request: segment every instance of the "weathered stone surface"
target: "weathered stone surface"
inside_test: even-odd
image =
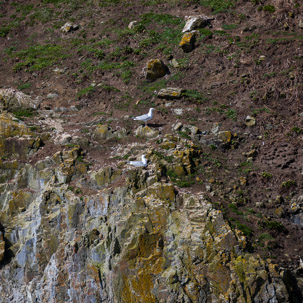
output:
[[[126,135],[127,137],[127,132],[125,128],[121,128],[116,130],[113,130],[112,128],[105,124],[98,124],[94,132],[94,136],[95,140],[98,140],[103,141],[106,139],[118,138],[119,139],[124,138]]]
[[[135,132],[136,136],[146,138],[154,138],[158,136],[159,135],[159,131],[157,130],[155,130],[147,126],[139,126],[136,130]]]
[[[179,44],[179,45],[185,53],[186,52],[190,52],[194,49],[195,45],[196,35],[197,35],[197,31],[190,31],[192,32],[187,32],[183,35],[181,40]]]
[[[150,81],[155,81],[155,80],[164,76],[169,72],[167,66],[159,59],[153,59],[148,61],[147,66],[143,69],[143,73],[146,79]]]
[[[37,109],[41,100],[41,99],[37,97],[37,98],[34,99],[28,95],[27,95],[20,91],[10,88],[8,89],[0,89],[0,109],[5,109],[9,111],[11,111],[22,108],[25,109]]]
[[[274,264],[259,257],[244,253],[247,241],[240,231],[233,231],[225,221],[222,213],[205,200],[202,194],[180,194],[172,184],[159,182],[156,178],[147,184],[151,177],[148,172],[130,171],[126,181],[113,186],[113,180],[120,176],[120,171],[108,167],[91,174],[94,183],[86,183],[95,193],[79,195],[76,189],[66,184],[61,184],[54,178],[35,195],[30,196],[23,211],[9,213],[10,219],[6,221],[6,236],[12,245],[9,249],[16,255],[0,272],[0,278],[11,283],[0,283],[0,292],[6,295],[0,297],[0,303],[7,302],[7,297],[12,303],[47,302],[136,302],[218,302],[223,298],[232,302],[289,302],[288,292],[277,268]],[[69,149],[55,156],[59,162],[76,158],[79,153],[76,149]],[[194,157],[195,149],[176,152],[176,157],[184,158],[183,164]],[[40,162],[35,169],[44,170],[53,162]],[[10,199],[2,199],[4,204]]]
[[[169,99],[180,99],[182,97],[182,93],[184,90],[180,88],[167,87],[167,88],[162,89],[159,91],[157,96],[160,98]]]
[[[183,33],[191,31],[195,29],[207,26],[213,18],[210,18],[204,15],[198,15],[196,16],[186,16],[186,23],[182,31]]]

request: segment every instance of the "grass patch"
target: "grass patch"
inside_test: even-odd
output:
[[[24,120],[24,118],[31,117],[33,116],[33,111],[28,109],[18,109],[20,110],[13,111],[13,113],[16,117],[17,118],[20,120]]]
[[[19,57],[20,62],[14,65],[13,69],[17,72],[21,70],[32,71],[38,71],[46,68],[63,59],[68,57],[64,51],[63,47],[59,45],[49,44],[44,45],[38,45],[32,46],[24,50],[12,53],[10,57]]]
[[[219,13],[224,12],[235,6],[236,2],[236,0],[200,0],[200,3],[202,6],[209,7],[212,9],[213,13]]]
[[[95,91],[95,87],[93,86],[88,86],[88,87],[81,89],[77,94],[77,96],[79,99],[83,97],[87,97],[91,96],[94,91]]]
[[[202,93],[195,90],[186,90],[183,94],[183,96],[187,98],[188,100],[193,102],[199,104],[203,103],[209,99],[203,94]]]
[[[223,30],[231,30],[239,28],[238,27],[238,25],[236,24],[223,24],[222,26]]]

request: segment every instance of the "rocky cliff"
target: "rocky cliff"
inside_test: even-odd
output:
[[[303,299],[303,236],[302,153],[301,60],[303,15],[300,3],[289,1],[120,1],[45,0],[41,2],[0,1],[0,19],[6,26],[0,26],[0,49],[2,54],[0,84],[0,303],[64,303],[121,303],[174,303],[224,303],[300,303]],[[132,118],[147,113],[149,108],[155,108],[153,118],[144,125]],[[132,165],[144,155],[148,164]]]

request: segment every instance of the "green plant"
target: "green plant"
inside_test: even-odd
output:
[[[238,25],[236,24],[223,24],[222,27],[224,30],[231,30],[239,28],[238,27]]]
[[[186,90],[182,95],[187,98],[188,98],[188,100],[196,103],[199,104],[203,103],[208,100],[206,96],[202,93],[195,90]]]
[[[33,115],[33,111],[28,109],[21,109],[13,111],[13,114],[20,120],[24,120],[24,118],[28,117],[32,117]]]
[[[225,113],[226,117],[227,117],[235,121],[237,118],[237,112],[233,109],[228,109]]]
[[[34,71],[41,70],[48,67],[52,65],[58,61],[68,57],[68,56],[64,51],[63,47],[59,45],[47,44],[45,45],[35,45],[28,48],[24,50],[12,53],[10,57],[18,57],[20,61],[13,67],[14,71],[19,71],[23,69],[30,71]]]
[[[263,7],[263,11],[273,13],[275,11],[275,7],[274,6],[269,4],[270,5],[264,5]]]
[[[243,215],[243,212],[239,211],[237,206],[235,204],[231,203],[229,205],[228,203],[228,208],[233,212],[238,215]]]
[[[202,6],[210,7],[215,14],[218,13],[226,11],[235,6],[237,0],[201,0],[199,1]]]
[[[77,97],[80,98],[85,97],[83,96],[87,97],[91,96],[91,94],[95,91],[95,87],[93,86],[89,86],[87,87],[82,89],[77,93]]]
[[[259,238],[258,236],[259,241],[269,240],[273,240],[273,238],[270,234],[266,233],[261,233],[263,234],[260,234]]]
[[[271,230],[275,230],[279,232],[283,232],[287,230],[283,224],[279,222],[272,220],[268,220],[266,221],[265,222],[265,226]]]
[[[265,171],[264,170],[261,174],[262,177],[268,179],[272,178],[274,176],[270,173]]]
[[[292,180],[288,180],[283,182],[282,181],[281,187],[288,188],[293,186],[297,186],[297,185],[296,181]]]
[[[29,89],[31,87],[31,83],[21,83],[18,85],[18,89],[21,90]]]

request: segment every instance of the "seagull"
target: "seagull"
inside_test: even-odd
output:
[[[154,108],[150,108],[148,114],[143,114],[145,115],[138,116],[132,119],[135,120],[141,121],[145,122],[145,126],[146,126],[146,122],[152,119],[153,118],[153,114]]]
[[[129,161],[129,164],[134,166],[137,167],[146,167],[147,165],[147,158],[146,160],[145,155],[142,155],[142,161]]]

